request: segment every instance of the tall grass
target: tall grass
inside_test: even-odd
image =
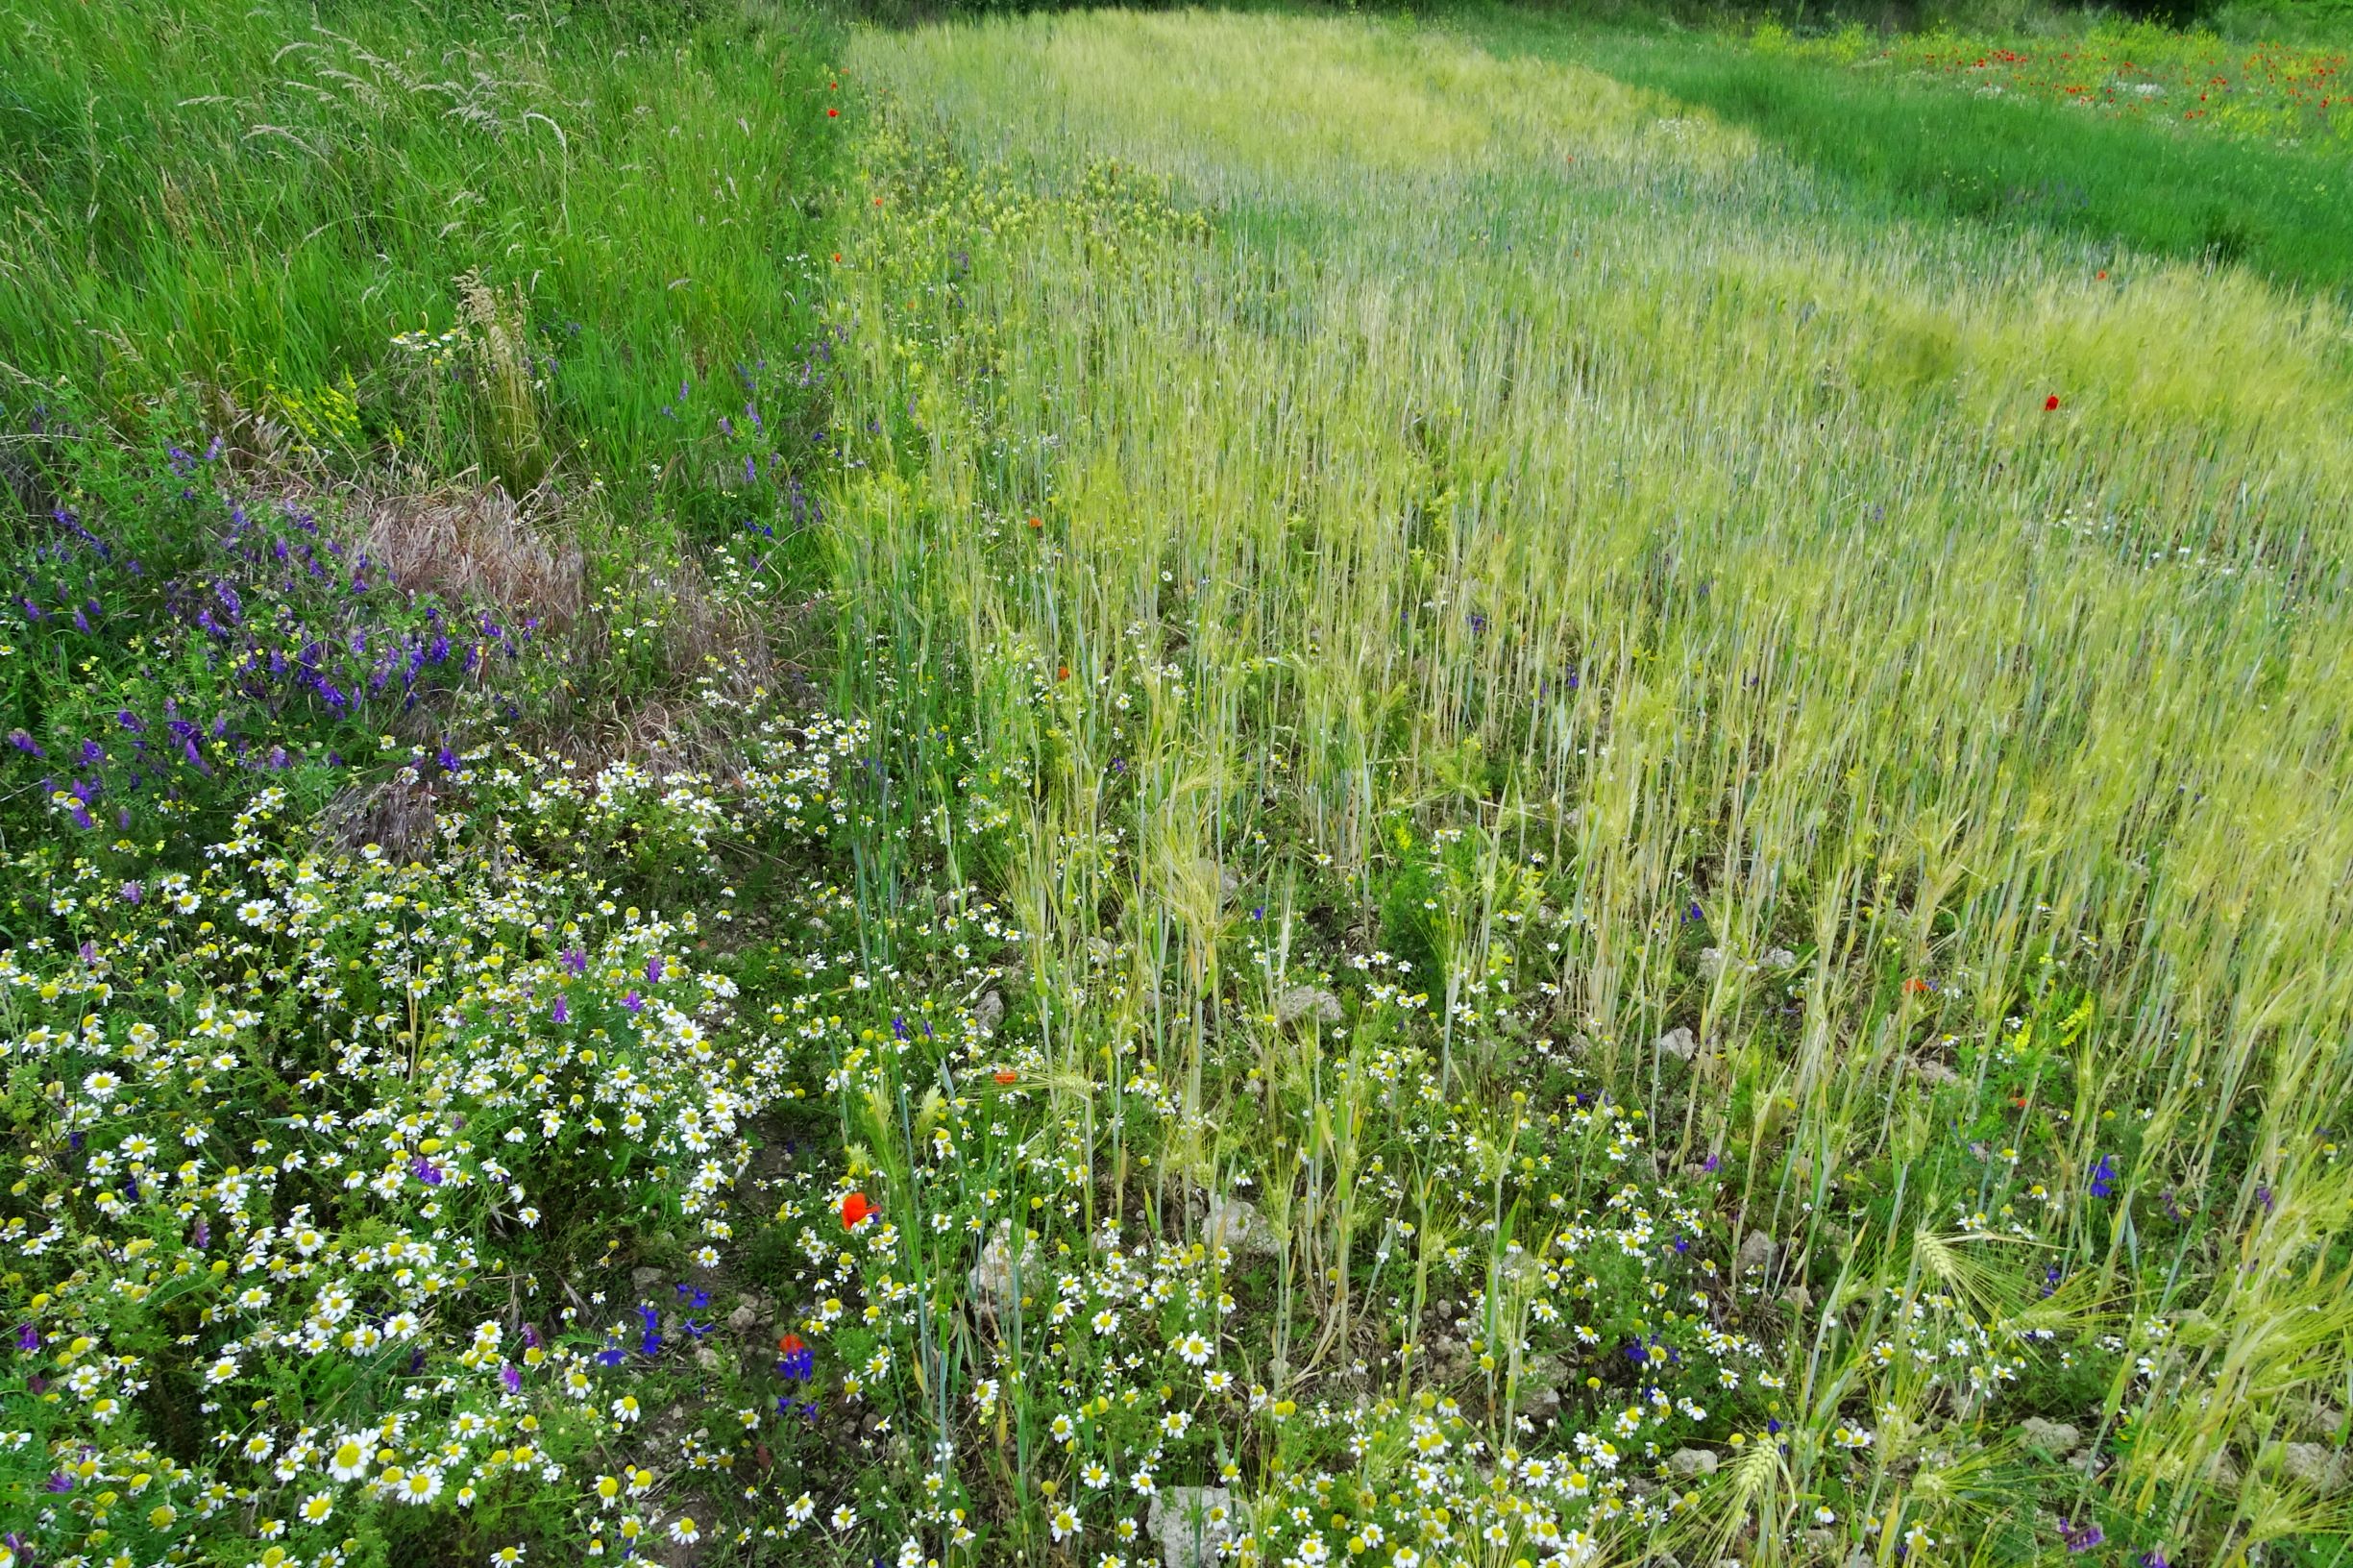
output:
[[[13,0],[0,11],[0,162],[11,189],[0,241],[0,358],[12,405],[64,379],[127,419],[147,400],[193,384],[243,410],[273,415],[349,380],[356,408],[339,453],[347,470],[395,454],[438,477],[475,465],[519,491],[537,481],[559,450],[584,485],[592,473],[653,508],[653,497],[729,525],[725,454],[680,455],[742,407],[752,382],[790,383],[816,331],[810,251],[838,141],[819,21],[754,7],[687,8],[224,6],[197,2],[96,8]],[[506,299],[506,348],[484,361],[483,395],[437,420],[414,356],[393,339],[479,326],[470,285]],[[551,424],[543,439],[517,425],[536,404]]]
[[[2059,1550],[2052,1515],[2219,1559],[2317,1528],[2280,1444],[2325,1433],[2347,1378],[2342,1111],[2353,999],[2344,870],[2351,856],[2348,322],[2341,305],[2227,265],[1893,212],[1764,147],[1751,131],[1476,28],[1193,13],[1019,20],[859,38],[851,64],[886,97],[843,283],[856,358],[836,554],[853,697],[927,740],[892,762],[899,810],[1009,892],[1070,1135],[1135,1045],[1192,1128],[1141,1181],[1158,1206],[1255,1170],[1283,1245],[1272,1365],[1299,1387],[1361,1326],[1409,1360],[1423,1305],[1358,1187],[1373,1147],[1427,1184],[1417,1218],[1495,1250],[1486,1310],[1511,1304],[1507,1161],[1475,1200],[1445,1152],[1384,1144],[1349,1072],[1276,1026],[1280,993],[1375,947],[1414,961],[1442,1093],[1508,1151],[1527,1090],[1569,1081],[1637,1106],[1663,1175],[1690,1181],[1743,1285],[1713,1311],[1769,1332],[1788,1380],[1778,1457],[1725,1469],[1716,1547],[1747,1561],[1862,1551],[1889,1563],[1908,1528],[2007,1555]],[[2117,1336],[1993,1401],[1896,1340],[1969,1314],[2031,1337],[2053,1323]],[[2029,1413],[2080,1423],[2096,1455],[2088,1470],[2019,1471],[2012,1424]],[[1838,1544],[1799,1544],[1803,1509],[1845,1498]],[[1602,1418],[1570,1387],[1560,1420]]]

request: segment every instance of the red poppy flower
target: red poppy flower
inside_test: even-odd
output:
[[[1916,977],[1905,980],[1903,988],[1906,992],[1916,993],[1925,993],[1932,989],[1929,983],[1924,979]]]
[[[874,1207],[863,1193],[854,1191],[844,1198],[841,1208],[842,1221],[846,1230],[854,1230],[874,1213]]]
[[[777,1347],[780,1352],[788,1355],[806,1348],[805,1344],[797,1334],[789,1332],[777,1339]]]
[[[837,263],[841,262],[842,258],[841,253],[832,253],[832,260]]]
[[[2059,408],[2061,399],[2054,394],[2047,397],[2045,405],[2047,411],[2054,411]]]
[[[1002,1086],[1010,1086],[1017,1082],[1017,1074],[1010,1069],[999,1069],[993,1075],[995,1082]]]
[[[1059,665],[1058,670],[1058,679],[1068,680],[1070,672],[1068,665]]]
[[[1034,530],[1042,528],[1042,521],[1039,517],[1033,516],[1027,519],[1028,526]]]
[[[839,113],[838,109],[828,107],[827,114],[829,118],[839,118]]]

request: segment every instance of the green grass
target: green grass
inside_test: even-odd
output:
[[[2345,199],[2353,154],[2341,130],[2288,145],[2273,136],[2234,138],[2160,120],[2130,120],[2028,91],[1989,98],[1946,72],[1924,73],[1868,52],[1865,67],[1706,34],[1669,34],[1500,14],[1470,29],[1487,46],[1591,66],[1707,111],[1900,214],[2036,229],[2080,240],[2095,257],[2115,246],[2191,260],[2213,257],[2289,283],[2341,290],[2353,279],[2353,206]],[[2175,82],[2169,110],[2178,116],[2184,89]],[[2327,123],[2353,126],[2353,107]],[[2049,53],[2070,39],[2026,44]],[[2248,124],[2271,124],[2251,108]]]
[[[62,379],[119,418],[164,392],[195,385],[212,404],[278,417],[341,388],[356,401],[346,429],[321,444],[347,471],[396,449],[434,475],[478,466],[518,493],[549,474],[618,483],[637,506],[685,509],[703,527],[732,527],[750,507],[726,494],[716,420],[742,412],[755,381],[782,404],[817,332],[815,250],[827,179],[839,153],[821,23],[760,7],[639,9],[259,5],[63,6],[15,0],[0,10],[0,159],[11,192],[0,248],[0,355],[12,406]],[[392,340],[468,327],[460,277],[471,273],[508,303],[516,371],[547,384],[509,420],[437,396],[445,383]]]
[[[1164,1560],[1191,1503],[1242,1568],[2039,1562],[2328,1563],[2341,1556],[2353,1337],[2352,925],[2353,662],[2353,368],[2340,215],[2295,183],[2337,162],[2251,120],[2184,132],[1889,73],[1840,42],[1646,33],[1525,13],[1090,12],[852,34],[769,5],[0,5],[0,398],[12,511],[0,533],[0,1505],[38,1558],[287,1568],[573,1561],[1065,1568]],[[2132,37],[2188,71],[2204,40]]]

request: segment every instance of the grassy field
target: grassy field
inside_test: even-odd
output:
[[[1622,27],[1564,27],[1558,20],[1501,16],[1489,30],[1504,46],[1576,57],[1630,85],[1653,87],[1741,126],[1894,212],[1932,220],[1961,217],[1997,227],[2036,228],[2097,248],[2120,243],[2155,256],[2231,261],[2273,280],[2343,293],[2353,275],[2353,205],[2345,201],[2353,157],[2353,100],[2344,90],[2345,48],[2240,45],[2144,25],[2037,38],[1933,34],[1882,40],[1857,30],[1802,39],[1768,23],[1748,37],[1652,33]]]
[[[2352,1022],[2351,275],[2325,49],[2245,51],[2250,113],[2158,123],[2114,84],[2187,88],[2216,45],[2145,30],[2073,40],[2059,65],[2015,39],[1688,35],[1522,13],[1085,12],[856,33],[769,6],[98,7],[0,0],[0,364],[9,618],[0,622],[0,1126],[13,1185],[0,1206],[0,1564],[818,1563],[1582,1568],[1589,1564],[2337,1563],[2353,1489],[2353,1181],[2341,1158]]]
[[[1005,882],[1022,920],[1040,1144],[1113,1179],[1095,1205],[1168,1218],[1190,1191],[1254,1194],[1279,1244],[1234,1319],[1238,1376],[1301,1409],[1287,1425],[1254,1409],[1164,1471],[1190,1481],[1238,1460],[1262,1560],[1638,1556],[1662,1535],[1683,1561],[2063,1556],[2071,1548],[2215,1560],[2320,1528],[2299,1444],[2341,1441],[2345,786],[2345,315],[2323,295],[2048,225],[1951,223],[1582,62],[1583,35],[1508,16],[1447,26],[1187,14],[1012,23],[860,39],[852,64],[876,92],[865,227],[850,238],[861,460],[837,537],[863,705],[909,735],[907,813],[955,864]],[[1064,1458],[980,1454],[1008,1494],[1140,1452],[1090,1427]],[[1122,1163],[1120,1104],[1142,1074],[1173,1119],[1148,1169]],[[1053,1325],[999,1353],[1064,1374]],[[1642,57],[1703,71],[1713,44],[1656,40]],[[1939,156],[1998,162],[1967,117]],[[1171,1398],[1208,1422],[1221,1405],[1182,1377]],[[2077,157],[2004,106],[2039,157]]]

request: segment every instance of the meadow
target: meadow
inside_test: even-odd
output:
[[[2079,60],[2181,89],[2222,44],[2147,28],[2069,37],[1669,29],[1530,12],[1096,12],[866,28],[763,5],[99,10],[8,0],[0,144],[12,184],[0,290],[11,619],[0,625],[0,1041],[6,1049],[0,1567],[109,1563],[1255,1564],[1263,1568],[2339,1562],[2353,1491],[2353,1182],[2341,1158],[2353,1027],[2350,235],[2326,41],[2239,52],[2252,110],[2204,120],[2071,102]]]

